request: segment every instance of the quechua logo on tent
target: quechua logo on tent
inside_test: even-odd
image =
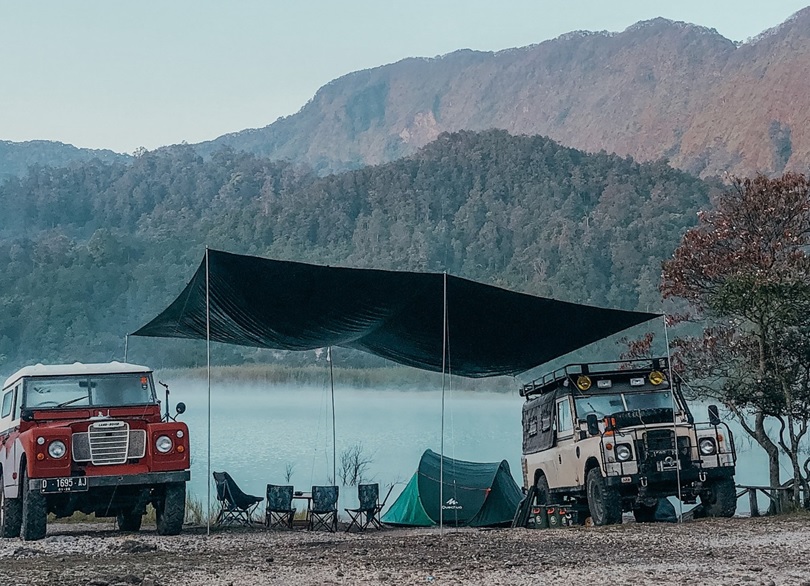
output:
[[[456,499],[451,497],[446,502],[442,507],[443,510],[461,510],[463,507]]]

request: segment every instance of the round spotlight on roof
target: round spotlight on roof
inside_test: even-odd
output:
[[[591,387],[592,383],[591,378],[586,375],[582,375],[578,377],[576,382],[577,388],[581,391],[586,391]]]
[[[650,373],[648,378],[651,384],[655,385],[659,385],[665,381],[665,377],[663,373],[659,371],[655,370]]]

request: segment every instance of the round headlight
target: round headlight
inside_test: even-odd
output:
[[[618,444],[615,449],[616,458],[620,461],[626,461],[632,459],[632,452],[629,445],[625,444]]]
[[[588,390],[592,384],[591,378],[585,375],[582,375],[577,378],[576,385],[579,390],[584,391]]]
[[[64,456],[66,452],[66,446],[64,442],[60,440],[54,440],[49,444],[48,449],[48,453],[51,458],[58,459]]]
[[[704,438],[699,441],[699,449],[702,455],[713,455],[716,451],[716,446],[714,440],[710,438]]]
[[[163,453],[167,453],[173,448],[173,443],[170,437],[163,435],[158,437],[155,444],[157,451]]]

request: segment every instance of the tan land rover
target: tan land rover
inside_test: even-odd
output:
[[[666,357],[655,359],[568,365],[522,387],[520,394],[526,399],[522,412],[524,486],[537,505],[564,504],[580,510],[580,519],[590,516],[595,526],[621,523],[623,511],[633,511],[636,521],[653,521],[659,499],[676,495],[685,503],[696,503],[699,497],[706,516],[731,517],[737,511],[734,479],[736,456],[731,430],[720,420],[716,406],[709,406],[709,422],[696,423],[678,386],[671,383]]]

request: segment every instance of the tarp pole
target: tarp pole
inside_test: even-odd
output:
[[[124,359],[124,363],[128,363],[128,342],[129,334],[126,334],[125,337]]]
[[[336,449],[335,408],[335,402],[334,383],[331,347],[330,345],[327,349],[327,359],[329,363],[330,374],[331,396],[333,438],[333,478],[332,482],[337,486],[336,469]]]
[[[676,456],[678,452],[678,444],[676,412],[675,387],[675,382],[673,376],[668,335],[667,317],[665,313],[663,317],[665,339],[667,355],[668,374],[671,387],[671,395],[673,411],[673,431],[675,438]],[[683,507],[680,472],[680,458],[678,457],[676,461],[676,478],[678,490],[679,510],[678,523],[682,523],[683,513]]]
[[[440,523],[440,535],[443,535],[443,506],[444,502],[443,495],[443,489],[444,483],[443,479],[444,459],[444,431],[445,409],[445,392],[446,370],[447,342],[447,274],[445,270],[443,274],[443,300],[442,339],[442,384],[441,407],[440,469],[439,513]]]
[[[206,245],[205,253],[206,275],[206,342],[207,364],[207,391],[208,395],[207,408],[207,513],[206,517],[207,521],[207,535],[210,535],[211,497],[211,394],[211,364],[210,341],[210,297],[209,274],[209,249]]]

